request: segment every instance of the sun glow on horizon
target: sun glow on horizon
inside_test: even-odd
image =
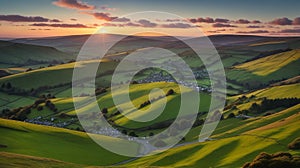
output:
[[[107,29],[106,29],[103,27],[101,27],[99,33],[102,34],[107,34],[108,33]]]

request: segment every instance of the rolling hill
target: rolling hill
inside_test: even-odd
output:
[[[222,128],[220,135],[216,134],[212,136],[212,140],[206,142],[190,144],[173,148],[165,152],[152,156],[141,158],[127,164],[128,167],[151,166],[176,167],[241,167],[246,162],[251,160],[262,151],[272,153],[282,151],[286,151],[295,154],[300,154],[299,150],[292,151],[287,148],[287,144],[300,135],[297,134],[300,130],[298,122],[300,118],[299,112],[300,106],[296,106],[278,113],[276,115],[264,117],[258,119],[241,121],[238,125],[234,118],[227,122],[235,125],[234,132],[225,125],[217,126]]]
[[[0,148],[1,152],[6,152],[15,153],[34,156],[39,157],[44,157],[59,160],[66,162],[70,162],[78,164],[93,165],[109,165],[128,159],[128,157],[121,156],[110,152],[100,147],[83,132],[73,131],[65,129],[38,125],[26,123],[18,121],[0,119],[0,131],[1,135],[6,135],[1,137],[0,144],[5,147]],[[99,138],[104,141],[115,142],[116,145],[125,145],[129,142],[125,142],[120,139],[103,136],[99,135],[98,139]],[[138,150],[138,145],[133,150]]]
[[[6,41],[0,41],[0,63],[2,64],[6,64],[12,66],[20,66],[36,64],[44,64],[59,63],[69,61],[74,58],[71,55],[67,54],[56,49],[52,47],[41,46],[37,45],[24,44]]]
[[[299,67],[300,63],[300,49],[285,52],[272,55],[261,58],[235,66],[227,71],[227,77],[238,82],[252,86],[258,86],[262,84],[268,84],[273,81],[278,81],[294,77],[299,75],[299,71],[297,71],[297,67]]]

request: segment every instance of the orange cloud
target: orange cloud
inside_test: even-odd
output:
[[[53,3],[53,4],[60,7],[69,8],[81,10],[91,10],[95,9],[95,6],[91,5],[89,5],[80,1],[76,0],[59,0],[54,2]]]

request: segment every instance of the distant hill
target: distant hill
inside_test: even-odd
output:
[[[11,41],[14,42],[23,43],[27,44],[40,45],[54,47],[61,51],[66,52],[75,56],[78,54],[81,48],[86,41],[92,35],[74,35],[72,36],[60,36],[56,37],[34,38],[27,38],[15,39]],[[104,43],[113,41],[120,38],[125,38],[122,40],[123,41],[118,43],[118,46],[112,49],[113,52],[122,52],[135,49],[146,47],[150,45],[153,45],[158,46],[169,40],[173,39],[167,36],[163,37],[134,36],[130,36],[111,34],[96,34],[98,35],[93,35],[93,37],[99,38],[98,43],[100,42],[104,42]],[[99,44],[94,44],[97,45]]]
[[[58,63],[68,61],[72,59],[72,56],[71,56],[52,47],[40,46],[36,45],[24,44],[6,41],[0,41],[0,63],[2,64],[17,65],[28,65],[46,63]]]

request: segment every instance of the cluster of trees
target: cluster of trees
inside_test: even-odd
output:
[[[250,112],[255,113],[261,113],[270,110],[275,109],[281,107],[288,108],[293,106],[299,103],[300,103],[300,99],[296,98],[292,98],[274,99],[269,99],[265,98],[261,103],[262,104],[253,103],[249,109]]]
[[[139,109],[140,109],[152,103],[148,100],[144,102],[145,103],[140,104]]]
[[[141,104],[140,103],[139,109],[140,109],[146,106],[152,104],[150,103],[158,100],[166,96],[172,95],[176,93],[175,92],[173,89],[169,89],[167,93],[166,92],[165,96],[162,95],[156,98],[153,98],[151,101],[149,100],[146,101]]]
[[[52,111],[56,113],[58,110],[54,104],[49,100],[48,99],[45,103],[46,106]]]
[[[39,111],[43,110],[43,107],[39,104],[45,103],[45,106],[49,108],[52,111],[56,113],[58,110],[55,105],[55,104],[51,102],[52,101],[48,99],[51,98],[52,98],[54,97],[50,94],[46,95],[48,96],[43,95],[38,99],[35,101],[32,107],[35,108],[37,108],[38,112]]]
[[[62,83],[57,85],[51,86],[41,86],[37,88],[32,88],[27,90],[13,86],[13,84],[9,82],[5,83],[2,83],[0,89],[2,91],[11,94],[23,96],[29,96],[27,95],[34,96],[38,96],[39,94],[39,93],[43,92],[48,89],[53,89],[66,86],[70,86],[71,88],[71,83]]]
[[[9,82],[5,83],[2,83],[1,88],[1,90],[5,90],[8,91],[12,89],[13,89],[12,84]]]
[[[2,118],[5,118],[15,120],[23,121],[27,119],[27,115],[31,113],[31,106],[25,106],[27,107],[22,107],[16,108],[12,110],[8,109],[3,109],[1,115]]]
[[[252,162],[248,162],[242,166],[244,167],[242,168],[285,168],[283,167],[290,168],[295,168],[300,167],[300,157],[298,156],[294,156],[289,153],[281,152],[273,154],[269,154],[264,152],[261,152]]]

